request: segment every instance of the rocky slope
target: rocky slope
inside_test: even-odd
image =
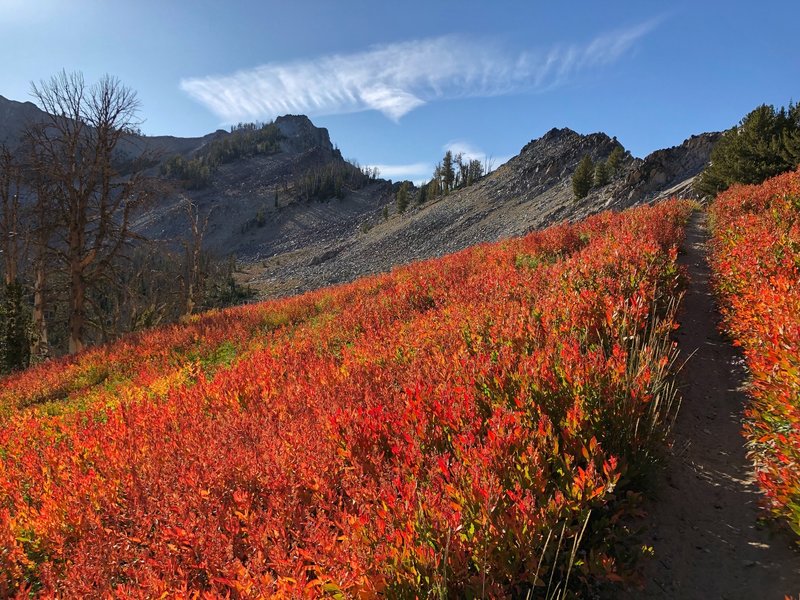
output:
[[[179,241],[190,230],[185,201],[190,200],[208,223],[204,239],[205,248],[219,255],[235,255],[244,268],[241,279],[254,286],[263,297],[284,295],[356,278],[417,259],[442,255],[474,244],[519,235],[564,219],[574,220],[607,208],[619,209],[673,195],[692,195],[691,181],[705,166],[718,133],[691,137],[679,146],[655,152],[641,160],[626,153],[612,182],[575,201],[571,185],[572,172],[586,153],[595,161],[604,160],[619,143],[601,132],[583,136],[569,129],[553,129],[527,145],[512,159],[471,186],[397,215],[390,183],[379,179],[359,182],[329,200],[304,200],[300,190],[302,178],[326,168],[349,168],[323,128],[317,128],[306,116],[284,116],[274,122],[281,133],[280,149],[272,154],[249,156],[218,166],[207,189],[189,191],[174,187],[137,219],[137,231],[149,238]],[[200,155],[207,144],[233,134],[221,130],[203,137],[193,138],[129,136],[122,150],[129,155],[145,149],[164,160],[178,153],[188,159]],[[26,122],[46,116],[33,104],[0,99],[0,142],[12,143]]]
[[[518,155],[475,184],[399,215],[392,204],[389,218],[385,219],[375,210],[352,214],[360,223],[337,223],[335,232],[321,224],[328,237],[286,251],[276,248],[272,255],[267,254],[275,246],[265,246],[259,261],[247,266],[242,277],[267,297],[292,293],[333,283],[348,281],[365,274],[383,271],[407,262],[457,251],[474,244],[522,234],[561,220],[575,220],[605,209],[619,209],[673,195],[692,197],[691,182],[707,163],[718,134],[704,134],[690,138],[679,146],[655,152],[643,159],[636,159],[626,153],[617,176],[606,186],[594,190],[584,199],[574,200],[571,183],[572,174],[583,156],[588,153],[594,161],[605,159],[619,143],[602,133],[582,135],[568,129],[554,129],[525,146]]]
[[[251,263],[262,257],[289,253],[323,244],[334,244],[341,238],[353,233],[361,220],[377,216],[392,199],[389,183],[383,180],[365,181],[364,187],[355,186],[345,189],[341,199],[332,198],[325,201],[303,200],[299,189],[300,181],[310,173],[333,166],[352,170],[332,144],[327,129],[315,127],[306,116],[283,116],[274,121],[281,133],[280,150],[274,154],[252,156],[219,166],[214,173],[210,187],[197,191],[180,190],[169,194],[137,221],[136,226],[145,237],[170,240],[185,236],[189,223],[185,208],[185,199],[190,199],[196,206],[202,219],[208,216],[208,226],[204,239],[205,248],[219,255],[234,254],[240,261]]]
[[[691,184],[695,177],[707,166],[712,148],[721,135],[720,133],[706,133],[692,136],[678,146],[653,152],[643,160],[634,160],[621,178],[614,182],[601,192],[600,196],[605,198],[610,204],[626,206],[641,202],[646,202],[673,196],[684,197],[695,197]]]

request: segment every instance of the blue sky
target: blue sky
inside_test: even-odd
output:
[[[600,130],[618,138],[636,156],[679,143],[691,134],[727,128],[761,102],[781,105],[800,98],[800,2],[677,1],[669,2],[563,2],[408,0],[404,2],[295,0],[290,2],[145,0],[0,0],[0,94],[14,100],[29,100],[30,83],[64,70],[81,70],[89,81],[110,72],[139,93],[145,134],[201,135],[241,120],[265,120],[286,112],[309,114],[316,125],[325,126],[346,157],[380,167],[384,177],[424,180],[447,147],[476,157],[491,156],[497,164],[552,127],[569,127],[585,134]]]

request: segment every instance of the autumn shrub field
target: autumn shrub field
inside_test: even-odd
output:
[[[711,208],[713,235],[711,261],[725,326],[736,343],[743,348],[749,372],[751,402],[748,409],[745,429],[751,457],[755,463],[758,479],[773,513],[786,518],[794,531],[800,536],[800,170],[778,176],[759,185],[736,186],[719,195]]]
[[[682,283],[676,252],[691,206],[671,201],[620,213],[604,213],[573,225],[567,224],[298,297],[201,315],[183,324],[150,331],[63,360],[50,362],[0,381],[0,596],[127,597],[481,597],[550,597],[620,578],[620,561],[613,547],[622,539],[626,492],[637,489],[658,457],[677,406],[672,385],[674,310]],[[788,448],[771,439],[757,442],[778,457],[797,448],[795,430],[784,425],[791,398],[780,396],[774,436],[786,436]],[[741,216],[756,229],[763,219],[789,218],[783,203],[771,200],[767,213]],[[796,268],[787,244],[762,251],[784,269]],[[760,290],[759,301],[791,284],[776,272]],[[775,360],[796,375],[797,362],[776,350]],[[783,221],[786,235],[797,240],[797,226]],[[777,333],[770,329],[763,339],[772,344]]]

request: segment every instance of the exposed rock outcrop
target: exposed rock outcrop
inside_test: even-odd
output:
[[[722,133],[706,133],[692,136],[677,146],[653,152],[643,160],[634,160],[625,174],[624,179],[611,187],[610,191],[615,200],[615,205],[621,202],[627,204],[653,200],[668,196],[687,197],[696,197],[690,185],[692,180],[708,165],[711,151]]]
[[[331,157],[336,156],[341,159],[341,155],[334,149],[327,129],[316,127],[306,115],[286,115],[276,118],[275,123],[283,136],[281,143],[281,151],[289,153],[299,153],[317,148]]]

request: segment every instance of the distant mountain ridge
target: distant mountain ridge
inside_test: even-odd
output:
[[[247,273],[265,296],[282,295],[353,279],[364,274],[383,271],[404,263],[454,252],[475,244],[519,235],[564,220],[576,220],[605,209],[619,210],[672,195],[680,197],[694,197],[690,182],[708,162],[711,149],[720,134],[710,133],[691,137],[681,145],[652,153],[643,159],[635,158],[626,153],[618,173],[606,186],[592,190],[587,197],[576,201],[572,189],[572,175],[583,156],[588,154],[594,162],[606,159],[619,142],[603,133],[583,135],[567,128],[553,129],[524,146],[520,153],[473,185],[415,207],[401,216],[392,212],[387,220],[379,214],[365,214],[359,227],[341,231],[332,243],[320,242],[290,253],[269,257]]]
[[[322,201],[304,199],[303,186],[329,172],[350,168],[324,128],[316,127],[306,115],[286,115],[274,120],[281,135],[279,150],[271,154],[247,156],[217,167],[207,188],[171,192],[138,218],[135,226],[144,237],[176,240],[186,235],[189,225],[183,206],[188,198],[209,218],[204,245],[216,254],[235,254],[246,268],[242,278],[255,286],[264,297],[285,295],[352,279],[410,261],[445,254],[475,244],[523,234],[561,220],[575,220],[605,209],[620,209],[670,196],[694,197],[690,182],[706,165],[719,133],[706,133],[691,137],[678,146],[653,152],[641,160],[626,153],[611,181],[577,201],[572,191],[572,174],[585,154],[595,161],[605,160],[620,143],[604,133],[580,134],[568,128],[554,128],[525,145],[518,155],[472,185],[397,214],[391,182],[373,176]],[[162,161],[177,154],[191,159],[207,144],[233,134],[220,130],[198,138],[128,136],[123,151],[130,153],[145,149],[156,153]],[[11,101],[0,96],[0,141],[13,145],[28,120],[39,120],[45,116],[34,104]]]
[[[13,148],[17,145],[27,123],[41,120],[46,115],[36,105],[31,102],[20,102],[8,99],[0,94],[0,143]]]
[[[135,135],[127,136],[123,142],[123,151],[130,152],[132,148],[154,152],[163,159],[176,154],[191,155],[199,150],[210,141],[232,135],[227,131],[221,129],[199,137],[181,137],[168,135],[154,136]],[[17,147],[26,124],[44,121],[47,117],[46,113],[33,103],[11,100],[0,95],[0,142],[12,147]],[[333,150],[327,130],[315,127],[305,115],[288,115],[276,118],[276,123],[285,135],[286,141],[283,151],[299,151],[309,146],[329,147]]]

